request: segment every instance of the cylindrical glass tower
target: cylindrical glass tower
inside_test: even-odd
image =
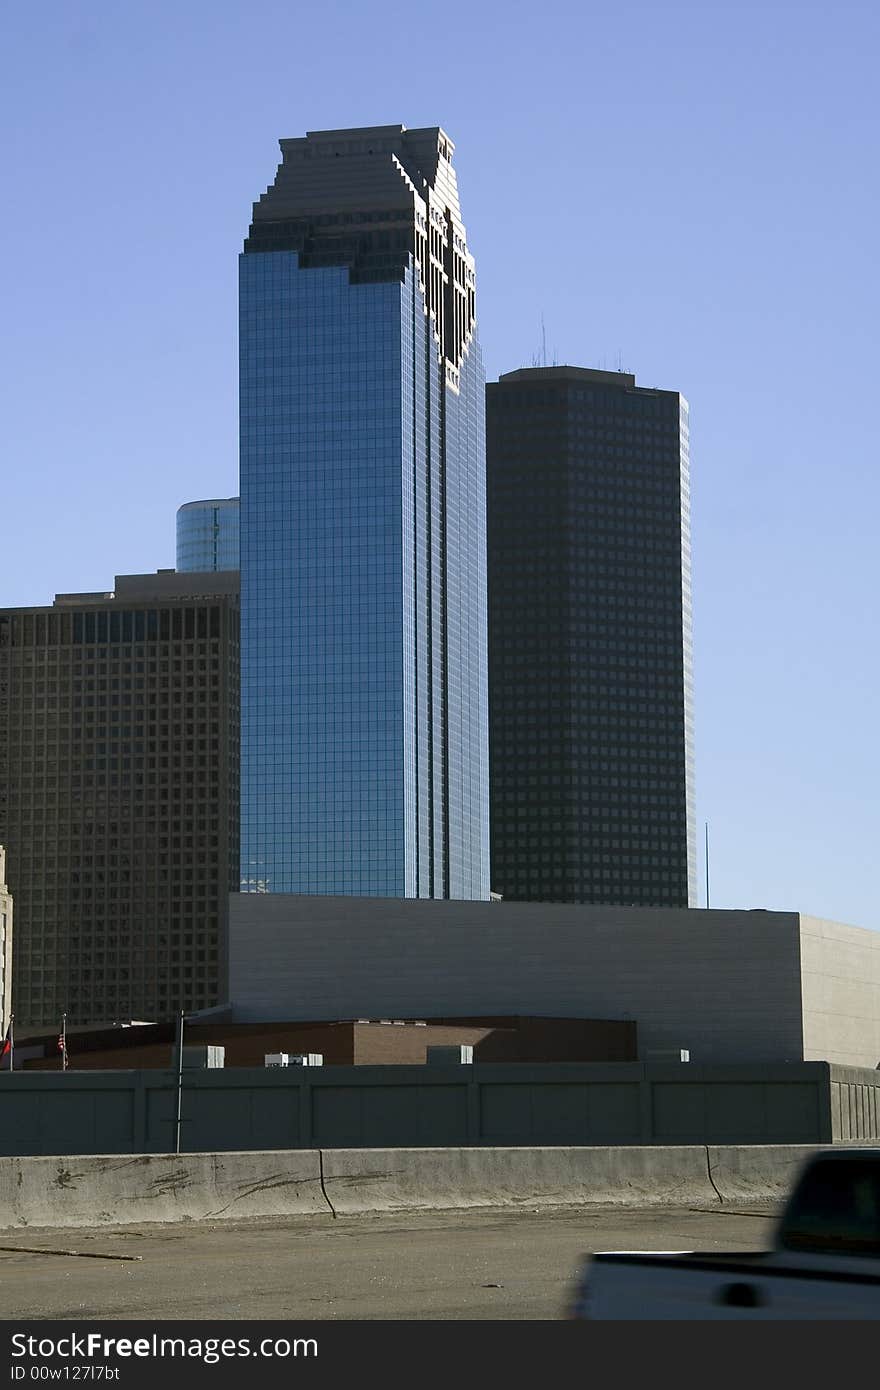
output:
[[[176,568],[178,572],[205,572],[239,570],[239,498],[198,500],[184,504],[177,511],[176,534]]]

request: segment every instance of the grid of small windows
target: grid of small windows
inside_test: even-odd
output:
[[[687,906],[694,886],[690,855],[693,837],[690,683],[686,660],[690,635],[688,541],[682,516],[686,461],[681,452],[680,396],[546,376],[539,370],[521,379],[488,387],[488,438],[491,790],[493,888],[508,899]]]
[[[101,1022],[120,1017],[168,1017],[177,1009],[209,1007],[225,993],[224,935],[227,895],[237,882],[237,725],[238,627],[237,601],[207,601],[143,608],[98,607],[0,613],[0,835],[8,843],[10,884],[16,903],[14,990],[16,1018],[23,1025],[53,1024],[65,1009],[71,1023]]]

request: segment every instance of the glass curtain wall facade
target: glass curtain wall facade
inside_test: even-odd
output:
[[[283,159],[274,184],[257,204],[240,267],[242,675],[242,891],[474,899],[488,898],[488,734],[486,641],[484,379],[474,320],[474,272],[459,214],[450,142],[441,130],[376,129],[317,133],[282,143]]]
[[[239,570],[239,498],[224,499],[207,499],[184,504],[177,510],[176,525],[176,568],[178,572],[206,573]]]
[[[631,374],[562,367],[509,372],[487,388],[487,422],[491,804],[493,888],[510,900],[681,907],[696,905],[696,834],[694,797],[688,407],[679,393],[637,387]]]

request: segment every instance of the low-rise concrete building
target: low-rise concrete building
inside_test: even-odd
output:
[[[880,1061],[880,933],[790,912],[604,907],[585,905],[242,894],[230,897],[229,994],[236,1021],[520,1015],[634,1020],[642,1059],[688,1050],[691,1061],[703,1064],[819,1060],[874,1069]]]

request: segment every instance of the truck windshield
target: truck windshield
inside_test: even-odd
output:
[[[815,1161],[797,1186],[781,1222],[778,1243],[784,1249],[880,1256],[880,1156],[876,1159],[835,1159]]]

